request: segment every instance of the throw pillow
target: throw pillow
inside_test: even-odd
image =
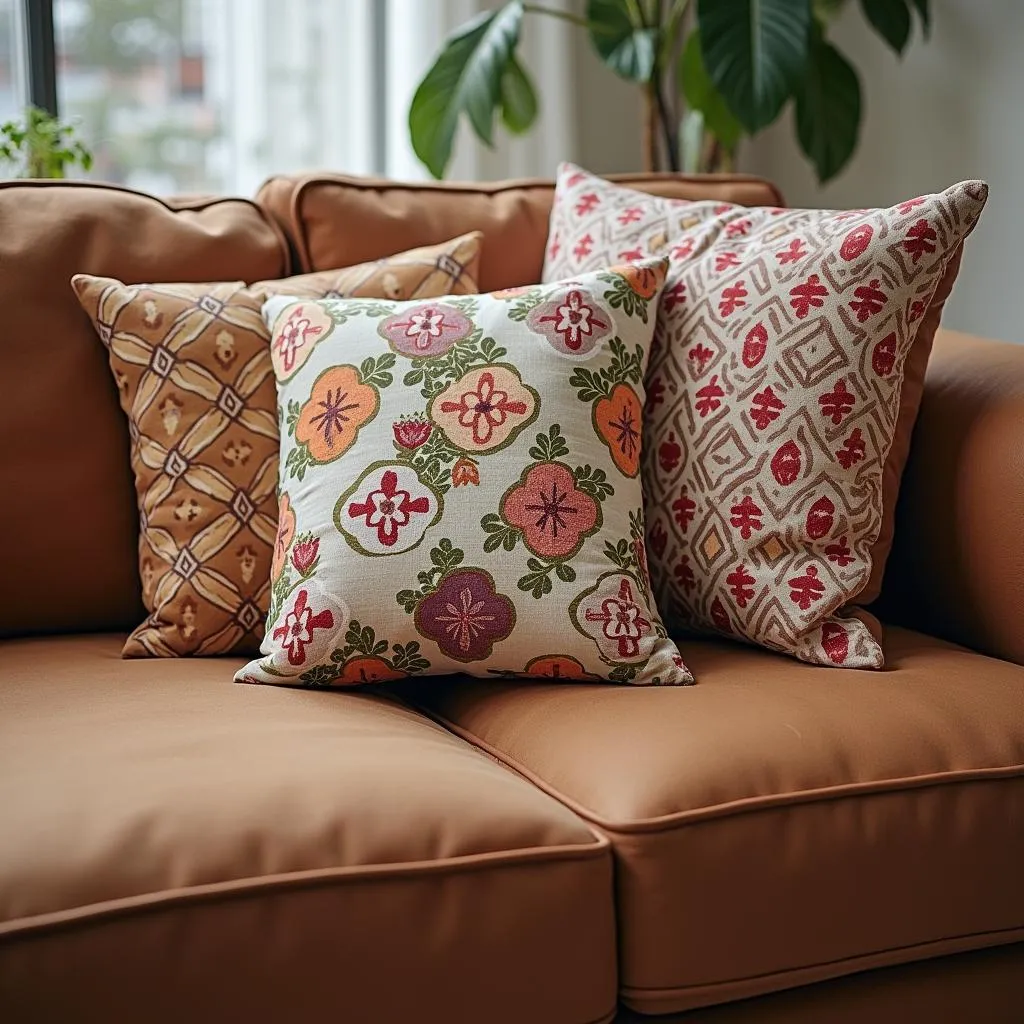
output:
[[[811,663],[852,667],[882,667],[881,630],[874,617],[856,607],[876,598],[891,541],[897,492],[921,395],[930,346],[959,265],[962,245],[986,204],[987,186],[972,181],[886,209],[845,211],[748,209],[723,203],[669,201],[612,185],[571,166],[561,167],[556,192],[544,276],[552,280],[608,262],[664,254],[671,258],[648,380],[644,482],[649,504],[648,547],[656,591],[671,625],[709,628],[792,654]]]
[[[635,683],[682,683],[691,679],[652,601],[646,564],[640,470],[643,379],[666,262],[657,260],[586,275],[563,283],[427,302],[384,303],[349,300],[294,303],[278,297],[265,304],[283,417],[279,525],[272,566],[272,599],[262,656],[237,673],[239,681],[327,686],[374,682],[408,675],[465,672],[478,676],[604,679]],[[305,331],[314,343],[293,352],[290,341]]]
[[[149,615],[128,637],[124,657],[255,653],[259,649],[269,598],[269,574],[277,522],[278,425],[269,335],[259,311],[270,293],[311,297],[358,295],[392,298],[430,297],[454,291],[475,292],[481,235],[472,233],[441,245],[415,250],[375,263],[245,286],[242,282],[128,285],[110,278],[76,275],[73,287],[106,347],[123,408],[128,418],[140,522],[139,559],[143,603]],[[307,341],[316,333],[311,327],[297,329]]]

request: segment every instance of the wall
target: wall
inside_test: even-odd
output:
[[[740,161],[743,168],[778,181],[790,205],[833,207],[885,206],[924,192],[936,191],[961,179],[977,177],[987,180],[992,188],[986,211],[967,244],[964,264],[943,318],[944,326],[1024,343],[1024,310],[1018,295],[1024,275],[1024,64],[1024,2],[1020,0],[933,0],[933,34],[926,44],[916,36],[901,62],[868,28],[857,4],[850,4],[831,37],[861,73],[865,107],[860,149],[841,177],[821,188],[798,151],[789,118],[749,144]]]
[[[860,149],[842,176],[822,189],[799,152],[789,116],[746,146],[740,155],[739,168],[769,177],[780,185],[791,206],[854,207],[886,205],[975,176],[988,180],[992,190],[986,212],[968,243],[965,262],[944,317],[946,326],[1024,343],[1024,302],[1016,296],[1024,283],[1024,19],[1024,0],[933,0],[933,33],[927,44],[917,34],[901,62],[867,27],[858,2],[851,0],[831,36],[860,72],[864,91],[864,116]],[[596,172],[628,171],[641,167],[640,109],[635,88],[614,78],[597,62],[581,32],[574,41],[577,132],[575,159]]]

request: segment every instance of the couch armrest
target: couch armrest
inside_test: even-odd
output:
[[[1024,346],[987,340],[942,329],[936,335],[919,416],[900,493],[894,543],[877,611],[886,619],[938,635],[987,654],[1024,664]]]

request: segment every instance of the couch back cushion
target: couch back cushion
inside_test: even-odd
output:
[[[69,284],[74,273],[111,276],[132,284],[150,281],[256,280],[278,277],[288,272],[289,253],[279,228],[254,203],[239,199],[183,200],[171,203],[115,187],[88,183],[0,182],[0,306],[5,311],[0,330],[0,362],[4,387],[0,411],[0,477],[4,491],[0,509],[0,533],[5,539],[4,587],[0,589],[0,636],[37,632],[127,628],[137,623],[142,613],[136,546],[138,521],[128,453],[128,427],[107,362],[107,353]]]
[[[495,183],[404,183],[323,173],[270,178],[262,187],[256,199],[292,239],[301,271],[312,271],[365,262],[408,248],[439,243],[457,234],[480,229],[484,236],[480,284],[483,292],[540,282],[554,188],[553,181],[528,179]],[[783,206],[783,199],[775,187],[763,179],[739,175],[687,176],[663,174],[612,175],[610,179],[655,195],[688,200],[716,200],[750,206]]]

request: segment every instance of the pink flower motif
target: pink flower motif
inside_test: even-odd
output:
[[[308,358],[317,343],[333,329],[333,322],[327,311],[315,303],[301,303],[291,307],[283,323],[278,319],[271,345],[272,362],[278,379],[286,379],[298,371]]]
[[[637,598],[636,584],[632,577],[622,573],[610,573],[602,576],[597,584],[573,603],[573,617],[578,629],[593,640],[602,654],[610,661],[629,661],[649,656],[654,641],[653,628],[649,617],[650,613]]]
[[[719,303],[719,316],[728,317],[737,309],[747,305],[745,300],[748,295],[745,282],[739,281],[735,285],[727,287],[722,291]]]
[[[379,487],[370,491],[363,501],[349,503],[347,514],[352,519],[362,519],[366,526],[376,529],[378,542],[386,548],[393,548],[398,540],[400,530],[409,524],[414,513],[426,514],[432,511],[430,500],[425,496],[411,497],[410,491],[398,488],[398,478],[395,471],[387,470],[382,475]]]
[[[396,443],[407,450],[415,450],[424,444],[429,438],[433,428],[433,424],[421,416],[416,415],[393,422],[393,431]]]
[[[306,534],[297,539],[291,553],[291,561],[296,570],[304,577],[308,576],[317,566],[319,555],[319,538],[315,538],[310,534]]]
[[[563,296],[537,306],[528,314],[526,322],[531,331],[545,336],[557,351],[570,355],[584,355],[592,350],[598,341],[611,332],[611,318],[601,306],[587,293],[579,289],[571,289]]]
[[[579,238],[572,251],[576,258],[581,260],[591,253],[593,245],[593,237],[588,233]]]
[[[800,259],[807,255],[807,250],[803,248],[803,239],[796,238],[791,240],[788,246],[784,249],[777,252],[776,257],[781,265],[797,262]]]
[[[577,552],[585,539],[600,526],[599,506],[593,497],[577,488],[573,473],[569,468],[558,462],[535,463],[525,471],[520,480],[508,490],[501,500],[500,513],[505,521],[521,530],[525,544],[531,552],[547,559],[565,558]]]
[[[672,287],[665,290],[662,298],[662,302],[665,312],[670,312],[677,306],[685,302],[685,298],[686,287],[684,282],[678,281]]]
[[[426,357],[442,355],[472,331],[472,324],[466,316],[453,306],[437,303],[414,306],[383,320],[378,327],[378,331],[398,352],[409,357]]]
[[[304,664],[306,646],[313,642],[315,629],[329,629],[334,627],[334,617],[331,610],[327,609],[314,613],[308,602],[308,591],[304,588],[299,590],[293,607],[285,616],[282,624],[273,630],[272,637],[287,651],[289,663],[296,666]]]

